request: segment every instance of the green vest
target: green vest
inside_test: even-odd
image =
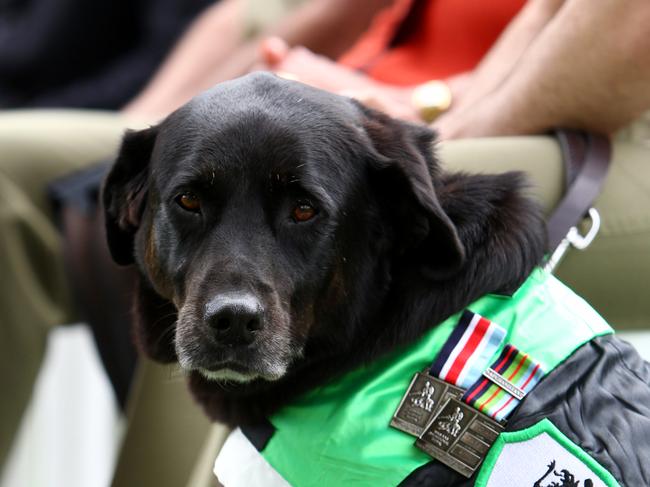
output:
[[[413,437],[389,427],[389,422],[414,373],[428,367],[439,352],[461,316],[457,313],[435,327],[414,344],[394,352],[366,366],[348,373],[335,381],[316,388],[282,409],[269,419],[277,430],[262,452],[263,457],[290,484],[297,487],[350,486],[395,486],[413,471],[432,459],[415,447]],[[513,296],[487,295],[468,306],[469,310],[479,314],[503,327],[507,332],[505,341],[489,363],[498,356],[505,344],[510,343],[536,360],[548,373],[586,342],[597,336],[614,333],[608,324],[583,300],[552,276],[537,268]]]

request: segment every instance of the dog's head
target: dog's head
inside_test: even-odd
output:
[[[136,262],[142,274],[137,321],[140,344],[149,355],[161,361],[178,360],[181,366],[206,379],[242,381],[275,381],[312,356],[340,353],[369,334],[363,324],[381,309],[398,273],[411,279],[438,282],[451,278],[463,268],[466,253],[457,229],[439,203],[436,187],[439,178],[432,154],[433,134],[426,128],[397,121],[348,99],[266,74],[254,74],[218,86],[196,98],[153,128],[126,134],[118,158],[105,183],[104,198],[109,245],[115,261],[122,264]]]

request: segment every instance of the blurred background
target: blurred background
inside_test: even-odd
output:
[[[217,485],[210,468],[226,431],[218,425],[211,426],[186,392],[182,374],[173,366],[162,367],[138,357],[130,330],[133,270],[115,267],[105,245],[98,191],[125,129],[153,125],[203,89],[255,70],[265,70],[355,98],[392,116],[432,126],[439,134],[438,154],[447,169],[487,172],[521,169],[532,177],[533,191],[549,215],[573,180],[563,163],[561,147],[550,132],[558,127],[609,135],[613,144],[612,166],[595,205],[603,219],[599,234],[587,251],[570,249],[555,273],[588,301],[648,360],[650,356],[650,94],[650,3],[640,0],[595,3],[585,0],[288,0],[0,0],[0,277],[0,483],[0,487],[204,486]]]

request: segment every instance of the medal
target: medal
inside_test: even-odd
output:
[[[485,457],[490,447],[504,428],[502,425],[486,416],[471,406],[453,397],[445,403],[429,423],[420,437],[416,442],[416,446],[441,462],[447,465],[466,477],[470,477],[474,473]]]
[[[523,397],[532,390],[544,375],[544,371],[539,364],[532,359],[529,355],[508,344],[494,362],[473,385],[468,388],[462,400],[493,419],[500,422],[505,420],[520,402]]]
[[[391,426],[406,433],[419,437],[430,420],[447,400],[451,398],[460,398],[464,394],[464,390],[422,372],[418,372],[414,376],[396,411],[390,423]]]
[[[461,399],[453,398],[446,402],[431,419],[421,436],[416,442],[416,446],[466,477],[470,477],[481,464],[491,446],[504,428],[506,419],[520,401],[543,377],[544,373],[541,367],[527,354],[508,344],[494,362],[465,392]]]
[[[391,419],[390,425],[398,430],[419,437],[430,420],[448,399],[462,397],[466,388],[479,378],[489,360],[504,340],[505,332],[501,327],[477,314],[466,310],[427,372],[416,372]]]
[[[540,381],[544,374],[542,368],[527,355],[510,344],[506,345],[494,363],[490,367],[486,366],[505,339],[505,330],[480,315],[466,310],[428,370],[415,373],[389,424],[399,430],[418,437],[414,445],[466,477],[470,478],[481,464],[490,448],[504,428],[506,419],[525,395]]]

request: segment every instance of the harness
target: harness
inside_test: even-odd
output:
[[[345,485],[362,486],[397,485],[416,469],[432,460],[429,455],[414,445],[415,437],[388,426],[414,374],[427,369],[441,353],[464,313],[460,311],[434,327],[415,343],[344,375],[333,382],[319,386],[294,401],[269,418],[273,430],[270,438],[262,438],[253,432],[236,429],[227,440],[215,464],[215,473],[226,487],[249,485],[338,486]],[[486,295],[468,306],[468,310],[498,325],[506,334],[492,350],[490,364],[507,354],[510,346],[525,352],[548,374],[583,344],[598,336],[614,333],[609,325],[582,299],[547,272],[537,268],[512,296]]]

